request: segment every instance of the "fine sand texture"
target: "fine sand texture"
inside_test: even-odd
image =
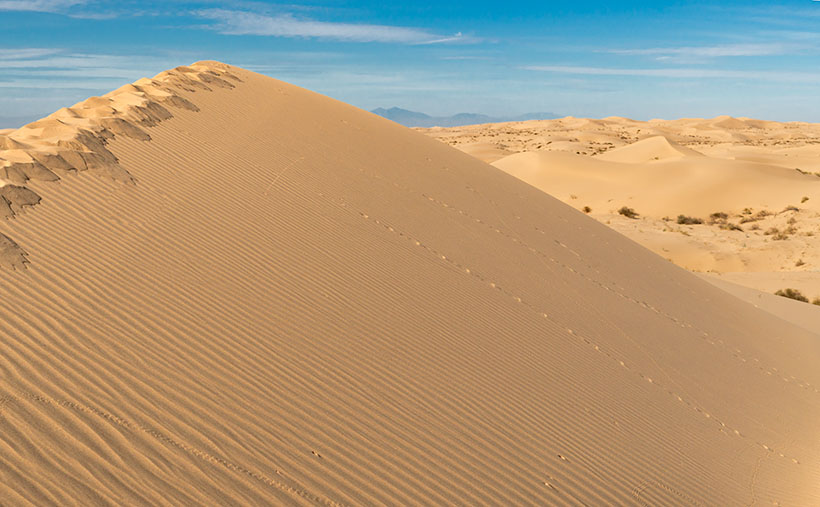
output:
[[[768,292],[764,292],[728,281],[720,275],[709,273],[699,275],[704,279],[759,308],[817,334],[820,335],[820,319],[817,312],[820,311],[815,305],[808,305],[803,302],[780,296]]]
[[[3,258],[0,277],[0,502],[4,505],[263,505],[819,505],[820,499],[820,337],[738,300],[523,181],[430,138],[353,107],[273,79],[213,61],[178,68],[76,105],[2,137],[6,218],[0,222]]]

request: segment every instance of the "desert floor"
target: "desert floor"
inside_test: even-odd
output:
[[[769,293],[786,288],[796,288],[810,299],[820,299],[820,124],[782,123],[724,116],[711,119],[654,120],[643,122],[617,117],[598,119],[565,118],[554,120],[477,125],[464,127],[420,129],[426,134],[500,168],[558,198],[684,268]],[[633,219],[618,213],[624,206],[635,211]]]

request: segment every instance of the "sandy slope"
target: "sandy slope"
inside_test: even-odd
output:
[[[818,318],[818,310],[815,305],[810,305],[788,298],[778,296],[769,292],[763,292],[730,282],[715,273],[703,274],[699,275],[704,279],[751,304],[785,320],[820,335],[820,318]]]
[[[30,157],[49,152],[67,163],[54,182],[35,177],[17,182],[41,198],[34,207],[15,208],[15,217],[0,224],[0,231],[17,245],[16,269],[3,268],[0,289],[0,496],[6,504],[409,504],[620,504],[820,504],[820,381],[818,336],[785,323],[723,292],[516,178],[423,136],[344,104],[241,69],[208,63],[172,71],[60,114],[55,132],[30,129],[5,135],[26,145]]]

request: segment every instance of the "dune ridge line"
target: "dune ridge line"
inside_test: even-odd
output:
[[[216,62],[199,62],[190,66],[181,66],[162,72],[151,78],[144,78],[99,97],[92,97],[13,131],[0,135],[0,218],[13,218],[24,208],[38,204],[42,201],[39,195],[25,185],[29,180],[55,182],[68,173],[87,172],[126,183],[135,183],[134,178],[105,145],[118,136],[150,142],[151,137],[145,130],[173,117],[172,107],[195,112],[200,110],[195,104],[180,95],[179,90],[191,92],[211,91],[215,88],[233,88],[241,79],[229,71],[227,65]],[[0,233],[0,267],[21,268],[28,263],[26,251],[11,238]]]

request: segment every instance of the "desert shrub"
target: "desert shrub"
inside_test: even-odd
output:
[[[804,196],[803,198],[802,196],[801,203],[804,203],[808,201],[809,199],[809,197],[808,196]]]
[[[785,207],[783,211],[785,212],[788,211],[799,211],[799,208],[793,205],[789,205]]]
[[[760,225],[755,223],[756,224],[753,224],[749,227],[751,231],[752,230],[760,230]]]
[[[779,233],[780,232],[778,228],[776,227],[772,227],[770,228],[763,233],[766,235],[775,235]]]
[[[799,259],[795,262],[795,266],[798,267],[805,265],[805,263],[802,259]]]
[[[808,303],[809,301],[799,290],[790,288],[785,288],[787,289],[782,289],[775,292],[775,295],[792,299],[799,301]]]
[[[751,215],[753,211],[751,208],[747,207],[746,209],[745,207],[742,213],[745,215]]]
[[[589,213],[593,210],[588,206],[584,206],[582,209],[583,212],[588,214]]]
[[[779,233],[772,235],[772,239],[776,241],[780,241],[788,239],[789,236],[784,232],[777,232]]]
[[[728,214],[724,212],[716,212],[709,215],[709,224],[713,224],[724,223],[728,218]]]
[[[820,297],[812,300],[812,304],[820,306]]]
[[[677,220],[677,224],[688,225],[703,224],[703,220],[699,218],[682,215],[678,215]]]
[[[725,223],[720,225],[720,229],[727,230],[739,231],[743,231],[742,227],[736,224],[732,223]]]
[[[631,219],[637,219],[639,215],[634,209],[626,206],[622,206],[618,211],[619,214]]]

